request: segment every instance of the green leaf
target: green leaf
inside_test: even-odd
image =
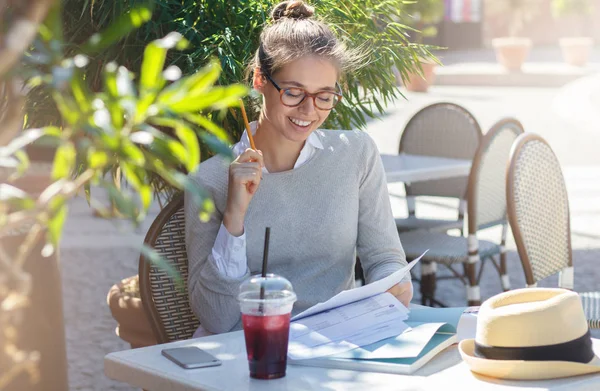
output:
[[[241,85],[232,85],[227,87],[216,87],[201,96],[191,96],[176,103],[168,105],[169,109],[176,113],[195,112],[207,109],[211,109],[218,110],[226,108],[237,103],[239,99],[248,94],[248,87]]]
[[[175,132],[177,136],[181,141],[183,145],[187,151],[187,160],[185,166],[189,173],[193,172],[197,167],[200,162],[200,149],[198,139],[196,133],[189,127],[181,124],[175,128]]]
[[[82,53],[88,55],[97,54],[112,44],[120,40],[132,31],[151,19],[152,12],[150,3],[149,5],[140,5],[133,8],[126,14],[121,16],[105,30],[92,36],[82,48]]]
[[[218,79],[221,72],[220,64],[214,60],[193,75],[183,78],[164,89],[160,94],[157,100],[160,103],[169,105],[168,104],[180,101],[192,96],[199,96],[205,93]]]
[[[127,181],[132,185],[135,190],[139,190],[142,186],[142,180],[136,171],[136,167],[126,162],[122,161],[120,164],[121,169]]]
[[[141,199],[144,210],[147,210],[150,206],[152,199],[152,189],[150,185],[142,185],[139,190],[140,198]]]
[[[62,233],[62,229],[66,220],[68,212],[68,206],[64,203],[63,203],[48,222],[48,232],[51,242],[56,248],[59,244]]]
[[[168,260],[163,257],[157,252],[152,248],[144,244],[141,248],[141,252],[144,257],[144,260],[150,262],[157,267],[162,270],[166,272],[174,282],[177,288],[178,289],[183,292],[185,291],[185,283],[180,273],[172,266]]]
[[[88,204],[88,206],[91,206],[91,186],[90,182],[86,182],[84,185],[84,191],[86,200]]]
[[[108,190],[110,199],[113,203],[119,212],[131,219],[137,220],[136,219],[138,211],[136,206],[134,202],[130,196],[125,194],[114,186],[111,182],[102,181],[102,186]]]
[[[74,98],[79,107],[82,112],[86,113],[90,110],[91,106],[91,94],[86,83],[84,79],[83,73],[79,70],[74,73],[74,76],[70,79],[71,90]]]
[[[109,158],[107,153],[103,151],[93,150],[95,149],[90,148],[88,155],[88,163],[90,168],[95,169],[99,169],[104,167],[108,164]]]
[[[225,143],[231,143],[230,137],[226,131],[210,120],[202,115],[196,114],[185,113],[184,116],[185,119],[205,129],[212,134]]]
[[[205,133],[200,133],[200,137],[209,147],[212,151],[219,154],[224,156],[227,159],[231,161],[234,159],[232,151],[229,145],[224,143],[216,137],[211,134]]]
[[[28,169],[30,165],[30,161],[28,156],[26,152],[22,150],[18,150],[20,151],[15,152],[14,156],[19,160],[19,164],[17,167],[17,174],[18,176],[22,176]]]
[[[154,41],[147,45],[144,51],[143,59],[140,76],[140,91],[143,93],[156,92],[164,86],[165,80],[162,74],[166,57],[167,50],[177,47],[178,43],[185,40],[181,34],[176,32],[172,32],[163,38]]]
[[[76,151],[75,147],[70,141],[58,147],[53,163],[52,178],[54,180],[65,178],[69,176],[73,169],[75,165],[76,157]]]
[[[145,159],[143,152],[139,148],[139,147],[127,139],[122,139],[121,150],[123,154],[134,164],[140,166],[144,165]]]
[[[186,175],[177,172],[173,174],[173,178],[179,185],[181,189],[185,190],[190,197],[191,200],[199,210],[199,217],[201,221],[206,222],[215,210],[214,204],[207,191],[200,186],[197,182]]]

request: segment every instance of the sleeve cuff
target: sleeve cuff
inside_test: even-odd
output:
[[[234,236],[227,231],[223,224],[221,224],[212,251],[212,257],[219,272],[228,277],[233,278],[241,278],[246,272],[247,267],[246,248],[246,237],[245,232],[239,237]]]

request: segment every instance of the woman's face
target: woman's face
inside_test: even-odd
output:
[[[267,78],[263,78],[262,83],[254,87],[264,95],[263,108],[266,119],[273,127],[279,133],[285,138],[291,141],[304,142],[313,131],[319,128],[329,115],[330,110],[321,110],[315,107],[313,99],[308,97],[297,107],[288,107],[282,104],[279,91]],[[337,91],[336,85],[338,70],[332,61],[314,56],[307,56],[294,61],[286,65],[271,76],[273,80],[281,89],[292,88],[303,88],[309,93],[316,93],[322,91]]]

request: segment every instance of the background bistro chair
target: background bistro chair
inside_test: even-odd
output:
[[[566,187],[559,162],[547,142],[537,134],[525,133],[517,139],[511,153],[506,185],[508,218],[523,267],[528,288],[537,285],[538,281],[559,272],[559,288],[574,289],[574,272],[572,258],[569,205]],[[580,293],[589,324],[593,328],[600,328],[600,292]]]
[[[158,267],[142,255],[140,256],[139,269],[140,294],[143,305],[158,343],[164,343],[191,338],[200,323],[190,308],[187,289],[188,263],[185,242],[185,222],[183,206],[183,194],[180,194],[162,209],[151,226],[143,242],[148,246],[154,248],[180,275],[185,285],[179,288],[165,270]]]
[[[460,236],[451,236],[444,233],[427,231],[411,231],[399,234],[408,260],[414,260],[428,248],[429,252],[421,259],[421,279],[420,283],[423,305],[444,305],[435,299],[437,263],[445,266],[451,271],[452,276],[439,279],[458,278],[466,285],[468,305],[479,305],[481,300],[479,282],[483,268],[483,262],[477,276],[476,265],[482,260],[490,260],[500,274],[503,291],[511,288],[506,268],[505,245],[507,231],[505,191],[506,166],[513,141],[524,131],[519,121],[511,118],[506,118],[496,123],[484,137],[475,155],[468,180],[467,202],[468,214],[468,237]],[[479,230],[502,224],[501,244],[478,239],[476,234]],[[452,267],[456,264],[462,264],[464,269],[462,274]],[[500,256],[497,262],[495,256]]]
[[[463,107],[453,103],[440,102],[424,107],[411,118],[405,127],[400,140],[399,153],[472,160],[482,138],[481,128],[473,115]],[[465,210],[465,204],[464,200],[467,184],[467,177],[426,181],[422,182],[405,184],[408,217],[396,219],[397,230],[403,232],[416,229],[425,229],[445,232],[450,229],[463,229],[463,218]],[[457,214],[457,220],[448,220],[416,218],[416,196],[431,196],[456,198],[461,200]]]

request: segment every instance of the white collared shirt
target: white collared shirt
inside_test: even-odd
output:
[[[222,223],[211,251],[213,258],[219,271],[230,278],[238,278],[244,274],[247,266],[246,251],[246,237],[245,232],[239,237],[234,236],[229,233]],[[294,165],[294,169],[300,167],[311,159],[317,149],[323,149],[323,146],[316,132],[312,132],[307,139]],[[251,148],[247,131],[244,131],[239,142],[232,147],[234,157],[241,155],[246,149]],[[255,135],[258,123],[255,121],[250,123],[251,133]],[[266,167],[263,167],[263,172],[268,174]]]

